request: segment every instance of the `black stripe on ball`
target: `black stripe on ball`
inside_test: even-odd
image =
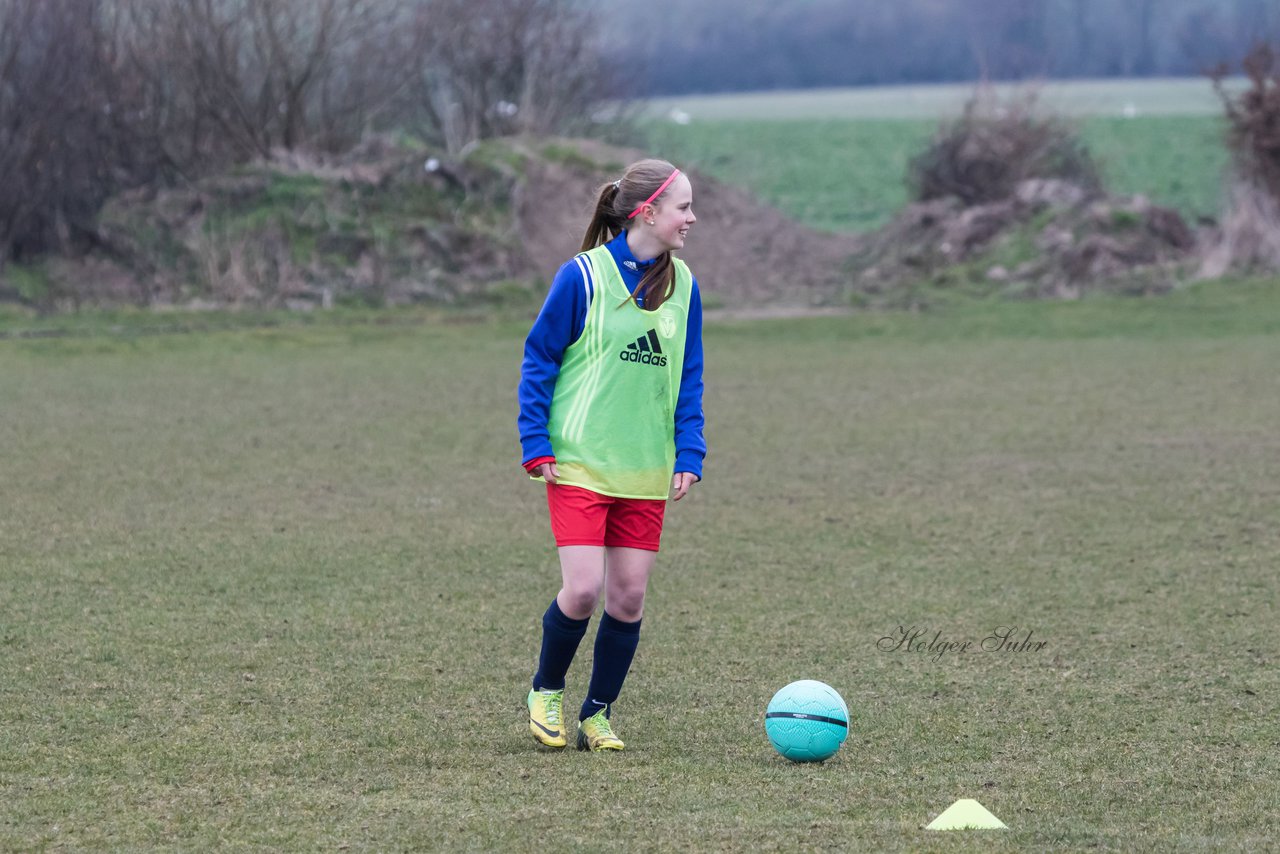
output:
[[[766,719],[773,718],[787,718],[817,721],[836,725],[847,728],[847,721],[835,718],[798,712],[766,712]]]

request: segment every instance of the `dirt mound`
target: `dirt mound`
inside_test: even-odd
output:
[[[1061,180],[1036,179],[1020,182],[1011,198],[967,207],[953,197],[909,205],[889,225],[871,237],[857,259],[852,284],[855,293],[892,302],[920,298],[920,286],[963,287],[967,293],[1046,298],[1074,298],[1087,291],[1102,290],[1131,293],[1150,293],[1171,289],[1193,261],[1200,241],[1176,211],[1153,204],[1144,197],[1109,198]]]
[[[1230,188],[1226,214],[1220,228],[1207,239],[1203,262],[1198,273],[1201,278],[1219,278],[1233,269],[1247,273],[1264,274],[1280,271],[1280,200],[1259,182],[1236,178]]]
[[[257,306],[301,309],[345,303],[379,305],[537,299],[562,263],[576,253],[599,185],[616,179],[641,153],[581,140],[496,140],[477,145],[458,159],[377,137],[341,158],[285,154],[183,187],[127,193],[112,200],[101,213],[97,247],[84,259],[52,259],[18,285],[0,283],[0,297],[48,308],[97,305]],[[1066,299],[1092,289],[1144,293],[1171,288],[1195,253],[1198,239],[1176,213],[1137,197],[1111,200],[1061,180],[1024,180],[1008,199],[965,207],[954,197],[908,206],[889,226],[871,235],[833,235],[804,228],[748,194],[692,171],[698,221],[682,254],[699,279],[707,306],[727,309],[791,311],[816,307],[924,306],[944,292]]]
[[[375,137],[342,157],[318,157],[290,152],[185,186],[124,194],[110,201],[99,218],[99,249],[84,263],[116,268],[116,275],[85,277],[75,293],[88,301],[108,301],[132,278],[133,301],[146,304],[287,306],[294,309],[338,303],[395,304],[419,301],[450,302],[483,294],[490,283],[513,277],[525,257],[505,221],[511,186],[493,170],[464,163],[445,167],[427,151]],[[110,295],[94,289],[103,279],[117,283]]]
[[[44,279],[29,302],[48,308],[134,303],[139,305],[309,307],[348,303],[379,305],[462,302],[536,296],[578,248],[597,186],[616,177],[640,154],[582,140],[500,140],[477,145],[457,159],[378,136],[340,158],[287,153],[181,187],[135,191],[110,200],[100,215],[96,248],[84,259],[54,259],[40,269]],[[856,238],[824,235],[799,226],[746,194],[694,173],[695,197],[701,215],[683,257],[692,265],[710,305],[766,304],[809,305],[839,300],[848,277],[843,262],[857,246]]]
[[[863,245],[858,236],[824,234],[800,225],[746,193],[691,170],[696,213],[700,215],[680,256],[691,266],[708,304],[730,307],[743,304],[823,305],[842,300],[848,285],[847,259]],[[645,155],[579,140],[558,140],[520,149],[526,157],[516,204],[516,218],[532,268],[549,279],[563,262],[578,251],[600,185],[619,178],[627,164]]]

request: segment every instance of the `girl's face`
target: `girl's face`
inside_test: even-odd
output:
[[[683,248],[690,227],[696,220],[692,207],[692,189],[690,181],[684,174],[679,174],[653,208],[653,215],[646,218],[646,224],[652,219],[651,230],[656,241],[666,250],[678,250]]]

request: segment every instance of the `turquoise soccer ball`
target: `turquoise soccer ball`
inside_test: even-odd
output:
[[[848,707],[837,691],[825,683],[814,680],[800,680],[783,687],[771,699],[765,715],[765,730],[770,742],[783,757],[796,762],[821,762],[834,755],[847,738],[849,722]]]

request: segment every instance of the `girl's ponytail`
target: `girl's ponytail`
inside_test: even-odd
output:
[[[665,190],[676,170],[670,163],[662,160],[647,159],[632,164],[621,179],[601,186],[598,191],[595,208],[585,233],[580,251],[584,252],[610,241],[624,231],[632,213],[642,204],[654,201]],[[675,289],[674,266],[671,253],[667,251],[661,254],[645,273],[633,297],[641,297],[646,310],[655,310],[673,294]]]
[[[622,231],[625,221],[615,213],[617,199],[621,182],[615,181],[603,185],[599,188],[595,207],[582,242],[580,251],[584,252],[610,241]]]

